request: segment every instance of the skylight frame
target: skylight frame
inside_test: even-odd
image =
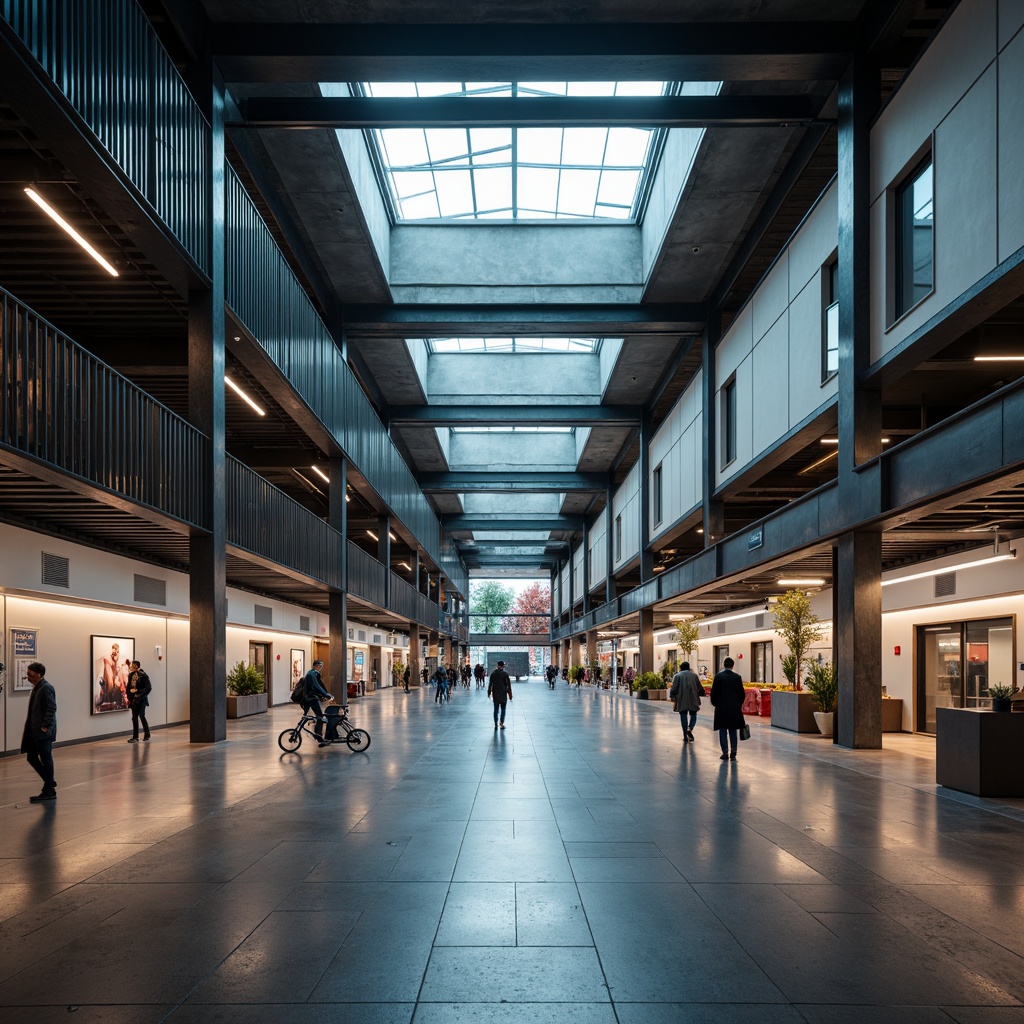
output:
[[[452,337],[423,339],[429,355],[482,354],[492,355],[501,354],[566,354],[595,355],[599,354],[603,338],[552,337]]]
[[[366,129],[363,135],[392,224],[492,225],[497,224],[582,224],[635,225],[641,223],[650,193],[651,183],[663,150],[668,130],[660,128],[578,128],[553,126],[545,128]],[[595,95],[581,90],[596,86],[611,86],[615,96],[620,88],[654,83],[613,82],[609,83],[463,83],[460,90],[438,91],[434,83],[348,83],[353,96],[373,96],[374,85],[385,90],[413,87],[418,97],[425,88],[429,96],[513,95],[525,97],[544,95]],[[520,132],[561,132],[560,158],[565,149],[567,132],[605,132],[601,163],[519,161]],[[455,215],[443,215],[437,173],[443,162],[469,174],[471,207]],[[520,171],[557,170],[555,208],[535,209],[520,200]],[[386,132],[421,132],[428,161],[410,164],[392,163],[387,157]],[[590,215],[561,206],[563,177],[566,172],[589,176],[597,172]],[[639,132],[648,136],[641,162],[626,164],[605,163],[612,131]],[[508,205],[482,209],[476,197],[483,172],[508,169],[510,173]],[[636,173],[629,210],[621,216],[597,214],[598,209],[627,211],[626,204],[601,201],[601,188],[606,174]],[[462,153],[436,162],[430,158],[429,132],[465,132],[466,144]],[[395,174],[430,174],[431,187],[402,197],[395,179]],[[508,146],[474,149],[472,132],[509,132]],[[401,206],[422,196],[432,196],[437,216],[407,216]],[[475,163],[474,158],[489,156],[506,148],[509,153],[508,161]],[[678,95],[683,83],[661,82],[661,95]],[[564,92],[538,88],[558,85],[566,87]]]

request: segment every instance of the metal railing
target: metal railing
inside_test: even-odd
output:
[[[143,504],[202,530],[211,528],[207,519],[208,441],[200,432],[78,345],[4,290],[0,288],[0,444],[122,497]]]
[[[348,589],[350,593],[381,608],[385,608],[386,570],[385,566],[349,539],[347,543],[348,559]]]
[[[0,0],[0,14],[95,136],[98,141],[202,271],[209,273],[209,222],[207,213],[210,183],[206,170],[210,162],[211,130],[139,5],[129,0]]]
[[[338,589],[343,587],[342,536],[321,519],[236,459],[228,456],[226,460],[226,531],[228,544],[299,572],[308,577]]]

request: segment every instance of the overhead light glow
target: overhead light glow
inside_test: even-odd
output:
[[[400,566],[411,572],[412,571],[412,567],[406,562],[402,562],[401,561]]]
[[[119,277],[118,273],[114,267],[37,193],[31,188],[24,188],[26,195],[113,277]]]
[[[374,541],[379,541],[378,535],[371,530],[367,529],[367,533]]]
[[[260,416],[265,416],[265,411],[251,398],[229,377],[225,376],[225,383],[237,394]]]
[[[805,586],[821,586],[825,584],[825,580],[821,578],[793,578],[791,579],[780,579],[776,582],[782,586],[792,586],[796,587]]]
[[[928,570],[895,578],[881,580],[882,587],[900,583],[920,579],[947,573],[1013,559],[1016,557],[1016,549],[965,563]]]
[[[838,445],[839,441],[838,437],[824,437],[820,439],[820,443],[826,445]],[[890,438],[882,436],[881,441],[884,445],[890,443]]]
[[[317,465],[312,465],[311,469],[322,478],[325,482],[330,483],[329,476],[322,471]]]
[[[1024,355],[995,355],[991,356],[978,356],[974,357],[974,362],[1024,362]]]
[[[732,621],[748,617],[765,612],[763,607],[735,614],[698,619],[699,625],[708,625],[723,622]]]

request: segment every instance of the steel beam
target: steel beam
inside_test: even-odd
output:
[[[210,49],[227,82],[430,81],[604,81],[622,78],[657,81],[694,81],[835,80],[847,62],[855,32],[848,22],[759,22],[736,23],[554,24],[359,24],[221,23],[210,26]]]
[[[441,516],[442,525],[449,532],[468,530],[484,531],[499,530],[528,531],[554,531],[577,532],[582,530],[585,520],[583,516],[556,515],[539,514],[533,518],[525,512],[520,519],[513,513],[487,514],[450,514]]]
[[[428,492],[468,492],[483,491],[557,493],[570,491],[577,492],[603,492],[607,485],[607,475],[600,473],[549,472],[512,472],[464,471],[462,472],[421,473],[417,480],[421,490]]]
[[[585,126],[662,128],[791,126],[816,120],[822,103],[821,98],[805,95],[762,95],[611,97],[606,96],[491,97],[368,98],[364,97],[257,97],[240,101],[241,127],[264,129],[351,129],[441,127],[580,127]]]
[[[574,336],[667,335],[674,343],[682,334],[697,335],[702,329],[707,314],[704,303],[672,303],[668,304],[588,304],[558,305],[532,304],[497,305],[458,304],[350,305],[342,307],[341,314],[348,338],[381,337],[430,338],[459,336],[516,337]]]
[[[494,406],[480,402],[471,406],[451,406],[437,405],[390,407],[391,423],[395,425],[427,425],[437,427],[454,427],[528,424],[551,425],[635,427],[640,423],[639,408],[627,406],[577,405],[509,405],[504,403]]]

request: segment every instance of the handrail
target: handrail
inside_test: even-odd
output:
[[[0,445],[76,477],[118,497],[130,499],[197,528],[211,529],[207,516],[208,442],[202,433],[81,347],[5,290],[0,289]]]

